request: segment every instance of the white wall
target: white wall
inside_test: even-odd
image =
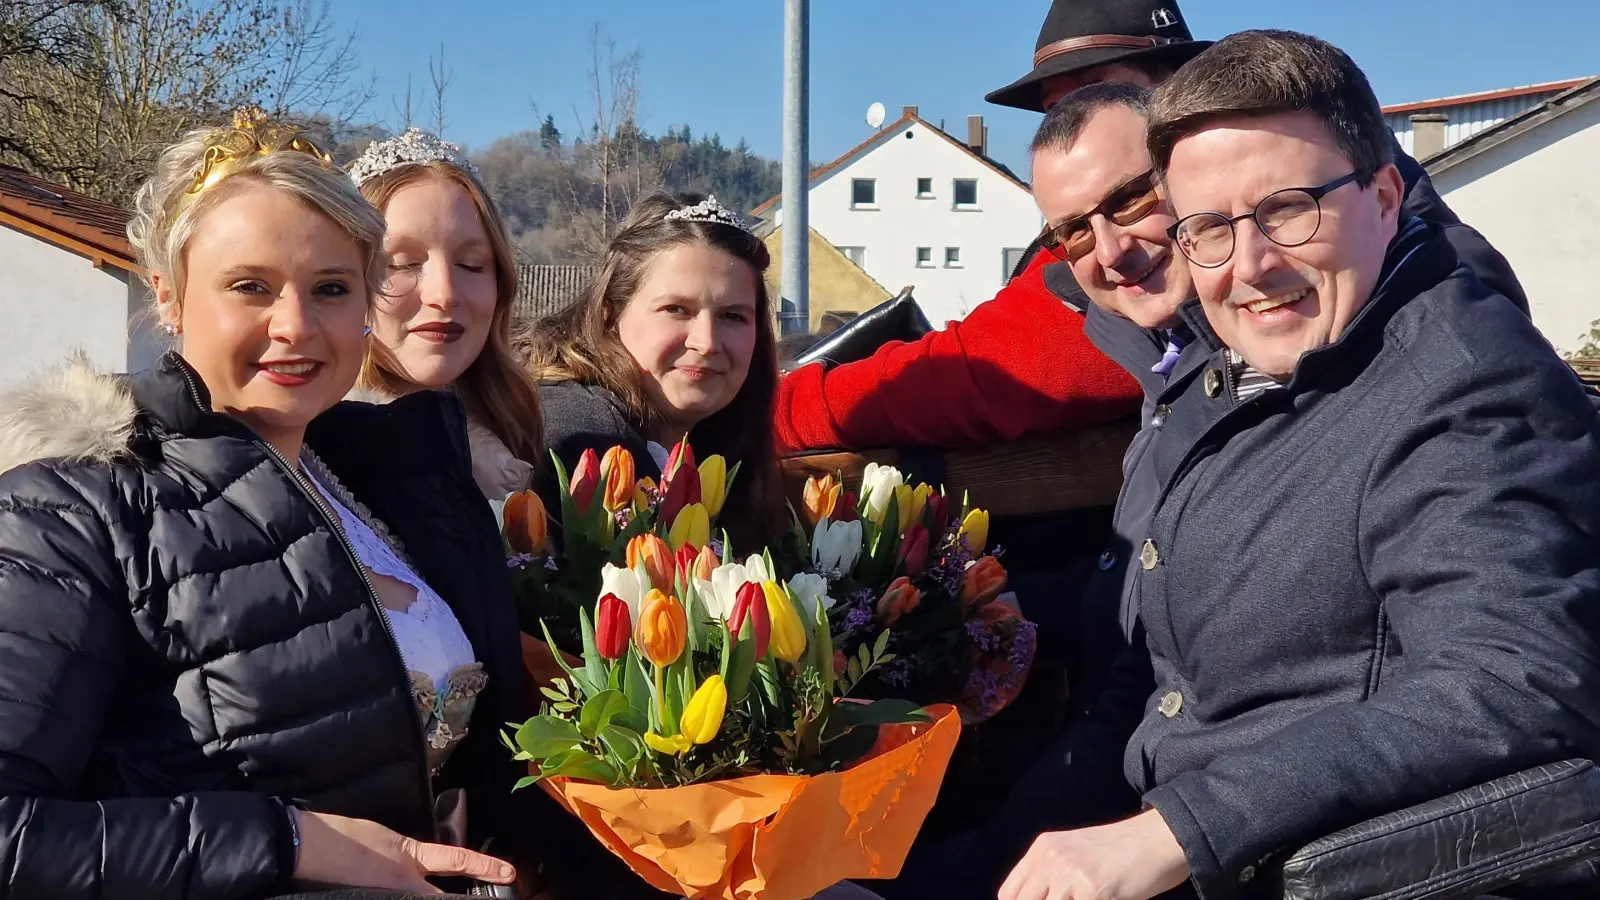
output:
[[[1005,281],[1004,250],[1027,248],[1044,224],[1030,193],[936,132],[932,127],[916,122],[902,125],[873,150],[829,173],[810,189],[810,226],[836,247],[865,247],[864,270],[892,293],[908,285],[931,322],[938,328],[994,296]],[[877,210],[851,209],[852,181],[859,178],[876,179]],[[978,181],[978,202],[976,210],[954,209],[952,180],[967,177]],[[918,199],[916,189],[918,178],[933,178],[933,199]],[[932,249],[932,267],[922,269],[915,264],[918,246]],[[944,266],[946,247],[960,247],[961,268]],[[812,307],[825,302],[813,296]],[[782,208],[775,213],[781,225]]]
[[[1600,266],[1595,262],[1600,239],[1600,131],[1600,102],[1592,102],[1433,176],[1432,181],[1455,213],[1483,234],[1509,260],[1530,301],[1534,323],[1559,350],[1575,350],[1595,319],[1600,319]]]
[[[6,226],[0,225],[0,322],[0,387],[14,383],[19,377],[42,366],[59,361],[73,348],[82,348],[98,368],[107,371],[125,371],[128,356],[126,315],[130,300],[126,274],[112,267],[96,269],[87,258]]]

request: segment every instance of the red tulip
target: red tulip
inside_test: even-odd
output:
[[[614,594],[606,594],[599,602],[596,619],[596,642],[599,655],[608,660],[617,660],[626,654],[629,642],[632,636],[632,627],[629,610],[626,603]]]
[[[686,543],[676,552],[674,559],[674,569],[676,577],[682,580],[683,584],[688,584],[694,570],[695,564],[699,554],[699,549],[690,544]]]
[[[769,646],[771,634],[771,619],[762,585],[748,581],[737,590],[734,607],[728,618],[729,633],[736,641],[748,617],[752,626],[753,639],[756,643],[756,658],[764,658]]]
[[[929,552],[930,537],[927,528],[918,523],[911,526],[902,540],[898,553],[899,559],[904,564],[906,573],[913,576],[920,574],[927,563]]]
[[[858,497],[854,492],[846,491],[840,495],[834,507],[832,521],[841,523],[854,521],[859,518],[857,509],[858,503]]]
[[[659,521],[670,523],[676,521],[677,515],[685,506],[702,501],[699,471],[686,437],[672,449],[663,472],[661,491],[662,498],[659,511]]]
[[[602,483],[600,459],[592,448],[584,451],[577,466],[569,482],[569,492],[572,498],[575,511],[580,515],[586,515],[590,509],[598,489]]]
[[[950,524],[950,510],[948,497],[941,493],[934,493],[927,501],[925,518],[930,532],[934,535],[942,535],[948,528]]]

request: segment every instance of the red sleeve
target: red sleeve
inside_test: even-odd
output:
[[[1043,270],[1047,258],[1041,253],[1032,265],[991,299],[975,308],[967,317],[913,343],[893,342],[879,349],[872,357],[825,371],[820,364],[803,367],[781,379],[777,403],[776,433],[781,453],[813,449],[859,449],[888,446],[970,447],[1010,441],[1029,435],[1102,424],[1137,410],[1141,395],[1139,383],[1096,349],[1084,333],[1084,317],[1056,297],[1044,283]]]

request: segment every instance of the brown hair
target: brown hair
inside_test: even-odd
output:
[[[516,458],[538,467],[544,455],[541,412],[537,388],[527,371],[517,363],[511,347],[512,320],[518,284],[515,256],[503,221],[481,184],[467,171],[443,161],[399,166],[362,183],[360,192],[381,211],[401,188],[426,177],[442,178],[464,189],[471,198],[487,233],[494,263],[497,295],[487,341],[479,356],[458,379],[454,387],[471,417],[490,429]],[[406,382],[375,338],[369,338],[368,351],[358,385],[392,393]]]
[[[1321,121],[1356,171],[1360,187],[1369,187],[1376,172],[1393,161],[1392,138],[1375,95],[1364,73],[1347,54],[1323,40],[1293,31],[1257,30],[1236,33],[1207,48],[1156,90],[1151,102],[1148,144],[1155,170],[1164,178],[1175,144],[1221,119],[1307,112]]]
[[[652,262],[663,250],[693,242],[720,249],[749,265],[755,278],[757,339],[746,379],[730,404],[694,426],[690,442],[699,460],[716,453],[741,469],[721,519],[736,547],[749,552],[769,542],[782,529],[782,497],[773,430],[774,405],[778,380],[773,313],[764,278],[771,260],[766,246],[751,233],[727,224],[667,219],[667,213],[702,201],[701,195],[655,192],[637,201],[602,254],[596,274],[580,298],[564,310],[539,322],[529,334],[529,367],[540,381],[569,381],[599,386],[620,398],[648,434],[657,430],[665,418],[652,404],[642,379],[646,377],[620,340],[616,321],[646,279]]]

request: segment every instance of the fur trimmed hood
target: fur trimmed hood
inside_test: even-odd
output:
[[[125,379],[98,371],[81,350],[62,362],[36,372],[19,385],[0,393],[0,473],[33,462],[49,459],[111,463],[126,457],[139,408]]]

